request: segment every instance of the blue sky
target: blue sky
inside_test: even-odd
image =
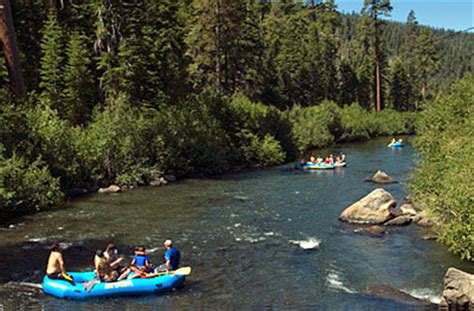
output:
[[[463,30],[474,26],[473,18],[474,14],[474,0],[392,0],[393,11],[388,19],[405,22],[409,11],[413,9],[419,23],[425,25],[441,28],[459,30]],[[335,0],[339,10],[348,13],[355,11],[359,14],[364,0]]]

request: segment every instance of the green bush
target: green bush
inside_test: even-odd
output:
[[[130,107],[129,98],[123,94],[119,94],[114,100],[109,102],[103,111],[95,111],[92,122],[79,135],[78,143],[79,153],[85,157],[83,165],[93,179],[105,183],[116,182],[122,184],[144,183],[144,176],[147,170],[161,170],[165,156],[163,139],[159,134],[153,119],[145,117],[145,112],[137,108]]]
[[[374,120],[375,125],[374,132],[375,135],[390,135],[413,134],[415,131],[416,112],[398,112],[394,110],[390,109],[385,109],[380,112],[372,112],[371,115]]]
[[[202,97],[192,98],[180,106],[164,106],[159,112],[155,122],[160,125],[161,131],[164,141],[164,147],[166,151],[164,170],[178,176],[183,176],[210,175],[222,173],[229,168],[229,159],[232,155],[231,149],[229,145],[229,138],[218,122],[212,115],[211,111],[220,102],[214,103],[215,99],[209,98],[203,95]]]
[[[262,139],[256,135],[248,131],[243,131],[239,133],[242,142],[243,142],[239,149],[239,154],[244,163],[253,166],[269,166],[283,163],[285,157],[285,153],[277,140],[272,136],[268,134]]]
[[[300,154],[309,149],[323,147],[335,141],[336,138],[340,136],[340,116],[339,107],[333,102],[326,101],[320,105],[304,108],[295,105],[287,114],[292,125],[292,136],[295,144]]]
[[[62,197],[59,185],[59,179],[51,176],[47,166],[43,161],[37,160],[31,163],[24,159],[16,156],[9,158],[3,158],[0,151],[0,219],[4,219],[7,217],[17,214],[30,212],[41,208],[59,203]],[[0,145],[0,149],[4,147]]]
[[[355,141],[366,140],[373,136],[374,134],[375,123],[369,112],[361,107],[358,103],[353,103],[352,105],[344,107],[341,111],[341,120],[342,134],[339,141]]]
[[[31,146],[26,155],[30,158],[35,158],[39,157],[46,162],[52,175],[59,178],[63,188],[70,188],[87,177],[90,173],[83,170],[83,159],[77,147],[77,142],[79,130],[72,127],[67,121],[60,119],[57,112],[38,102],[34,108],[28,110],[26,114],[29,131],[29,137],[28,141]]]
[[[426,210],[443,224],[440,234],[439,240],[449,246],[450,250],[466,259],[474,259],[474,218],[473,214],[474,198],[473,194],[474,182],[472,175],[474,164],[472,160],[474,156],[474,100],[474,80],[472,75],[462,80],[454,86],[449,94],[440,96],[425,105],[417,124],[417,131],[418,135],[415,141],[416,147],[422,159],[419,166],[411,178],[410,187],[413,192],[416,204]]]

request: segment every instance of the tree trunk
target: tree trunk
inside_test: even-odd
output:
[[[379,42],[379,37],[378,22],[377,17],[376,15],[374,20],[375,26],[375,48],[374,46],[375,54],[375,61],[376,87],[376,111],[380,113],[381,107],[381,84],[380,69]]]
[[[215,35],[215,45],[216,49],[215,62],[215,73],[216,75],[215,79],[215,85],[216,91],[219,95],[220,94],[221,86],[221,69],[220,52],[221,54],[220,47],[220,23],[221,19],[220,14],[220,0],[216,0],[214,10],[215,10],[216,22],[214,29]]]
[[[11,90],[19,97],[24,97],[26,94],[26,90],[24,84],[18,50],[17,47],[9,0],[0,0],[0,43],[2,43],[7,68],[9,76]]]
[[[422,88],[421,92],[422,94],[422,99],[425,100],[426,98],[426,96],[427,84],[425,79],[422,84]]]
[[[376,111],[379,112],[380,112],[381,108],[381,89],[380,72],[380,68],[378,60],[376,62]]]

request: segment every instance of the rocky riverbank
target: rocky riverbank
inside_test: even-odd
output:
[[[404,226],[414,223],[422,227],[431,227],[432,229],[430,234],[423,236],[424,241],[437,238],[435,232],[440,228],[440,224],[426,216],[425,212],[420,210],[408,203],[398,206],[397,202],[391,194],[382,188],[377,188],[358,201],[346,208],[339,217],[340,221],[364,225],[354,230],[355,233],[367,234],[375,236],[385,235],[388,232],[386,228],[392,226]],[[444,284],[443,298],[440,307],[474,309],[474,275],[462,271],[452,267],[445,273]],[[378,171],[370,180],[377,183],[392,183],[394,179],[382,172]],[[375,293],[387,295],[387,290],[376,290]],[[395,298],[404,300],[405,295],[396,295]],[[392,291],[388,292],[389,297]]]

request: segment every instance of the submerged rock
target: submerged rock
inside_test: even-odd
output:
[[[408,216],[406,215],[404,216],[399,216],[384,223],[385,226],[402,226],[409,225],[412,221],[412,216]]]
[[[447,272],[444,278],[444,287],[443,296],[447,304],[452,307],[474,308],[474,275],[467,273],[455,268],[450,267]]]
[[[391,287],[383,285],[376,286],[368,288],[363,294],[365,295],[394,300],[394,301],[417,305],[434,306],[431,302],[419,299],[401,291]]]
[[[347,222],[377,224],[381,224],[401,214],[399,209],[396,208],[397,202],[390,193],[379,187],[357,202],[345,209],[340,215],[339,220]]]
[[[368,177],[364,180],[367,181],[382,184],[390,184],[397,183],[397,181],[384,172],[379,170],[371,177]]]
[[[426,234],[422,236],[422,239],[425,240],[435,240],[437,239],[437,235],[433,233],[429,233],[431,234]]]
[[[98,193],[104,194],[115,193],[122,191],[121,190],[120,186],[116,185],[110,185],[109,187],[105,188],[100,188],[98,191]]]
[[[373,225],[373,226],[358,228],[353,231],[356,233],[373,235],[380,235],[385,234],[385,230],[381,227],[377,225]]]

